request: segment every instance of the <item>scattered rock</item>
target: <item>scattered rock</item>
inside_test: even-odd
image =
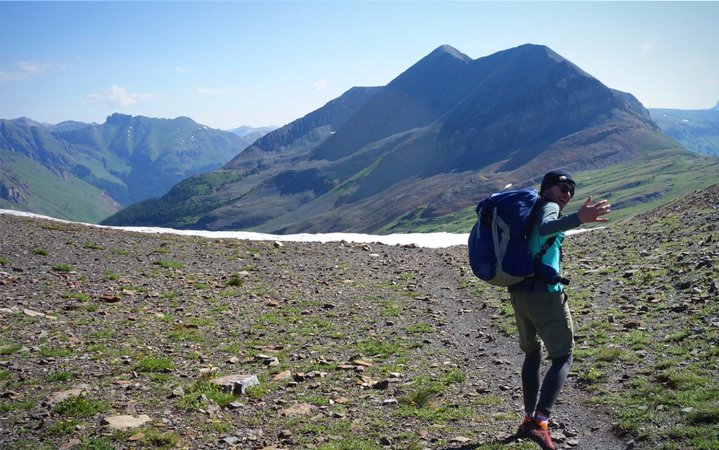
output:
[[[117,416],[105,417],[103,421],[110,429],[117,430],[124,430],[138,427],[144,425],[152,420],[149,416],[145,415],[136,416],[128,415],[119,415]]]
[[[237,437],[233,436],[226,436],[228,437],[221,438],[220,441],[225,443],[226,444],[230,445],[234,445],[238,443],[241,440]]]
[[[294,416],[305,415],[309,414],[317,408],[313,405],[304,403],[302,404],[298,404],[285,409],[281,411],[281,415],[286,416]]]
[[[23,312],[26,316],[33,317],[37,317],[44,318],[47,316],[43,313],[28,309],[24,309]]]
[[[56,392],[49,396],[48,401],[49,405],[55,405],[63,401],[73,397],[78,397],[88,392],[89,386],[85,385],[82,385],[75,388]]]
[[[368,367],[372,367],[373,365],[373,363],[372,362],[361,359],[356,359],[352,361],[352,364],[355,366]]]
[[[117,303],[121,301],[122,300],[119,296],[112,294],[104,294],[98,298],[106,303]]]
[[[281,381],[286,380],[292,377],[292,374],[290,370],[286,370],[276,374],[273,378],[273,381]]]

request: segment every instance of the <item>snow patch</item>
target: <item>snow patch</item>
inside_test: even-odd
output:
[[[240,231],[179,230],[170,228],[152,227],[124,227],[106,226],[68,221],[21,211],[0,209],[0,214],[5,214],[24,217],[29,217],[83,225],[100,228],[111,229],[153,234],[172,234],[188,236],[195,236],[218,239],[234,239],[256,241],[314,242],[338,242],[343,241],[355,243],[379,243],[389,245],[414,245],[425,248],[444,248],[467,244],[469,233],[452,233],[442,232],[375,235],[355,233],[319,233],[315,234],[305,233],[285,235],[277,235],[264,233]],[[569,230],[567,235],[590,231],[589,229]]]

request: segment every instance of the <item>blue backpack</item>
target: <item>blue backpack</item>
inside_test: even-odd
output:
[[[545,201],[535,189],[520,189],[496,193],[481,201],[476,207],[477,221],[470,233],[468,241],[469,260],[473,273],[479,278],[495,286],[509,286],[530,277],[538,277],[548,282],[557,281],[558,275],[554,269],[541,262],[541,257],[554,242],[554,237],[548,240],[536,256],[531,255],[528,243],[529,234]]]

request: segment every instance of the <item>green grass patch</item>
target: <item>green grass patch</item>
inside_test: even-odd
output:
[[[152,448],[159,448],[164,449],[177,448],[181,442],[180,438],[176,433],[169,431],[165,432],[161,432],[155,429],[148,429],[143,431],[143,436],[139,442],[144,446]]]
[[[595,367],[591,367],[585,371],[579,373],[578,380],[579,381],[586,384],[591,385],[595,384],[601,381],[605,377],[605,373],[599,369]]]
[[[466,376],[461,370],[456,369],[449,372],[442,374],[439,378],[440,382],[446,385],[462,383],[466,380]]]
[[[18,344],[8,344],[10,345],[6,345],[0,346],[0,356],[5,356],[10,355],[16,353],[22,349],[22,345]]]
[[[85,441],[84,441],[75,448],[79,450],[115,450],[116,446],[113,444],[112,440],[106,437],[93,437]]]
[[[178,406],[186,410],[194,410],[202,408],[205,404],[203,401],[203,396],[210,400],[215,401],[219,407],[226,407],[237,399],[232,394],[224,391],[217,385],[207,380],[197,380],[185,388],[186,394],[179,399]]]
[[[94,416],[95,414],[103,412],[109,409],[109,404],[103,401],[91,399],[83,396],[79,396],[75,397],[71,397],[59,403],[53,408],[53,412],[64,416],[76,418],[86,418]]]
[[[183,325],[176,325],[171,331],[167,333],[167,338],[174,342],[204,342],[204,337],[199,333],[197,329],[189,328]]]
[[[398,399],[399,404],[416,408],[424,408],[430,405],[431,401],[445,390],[437,383],[431,383],[428,385],[422,382],[416,383],[422,386],[417,389],[403,396]]]
[[[406,332],[411,334],[428,333],[434,333],[435,331],[434,327],[428,323],[418,323],[409,326],[405,328]]]
[[[171,358],[167,357],[148,357],[139,361],[135,368],[136,371],[146,373],[159,373],[172,371],[175,367],[174,363]]]
[[[159,266],[166,269],[179,269],[183,268],[183,264],[177,261],[167,260],[156,260],[151,264]]]
[[[226,284],[229,286],[242,287],[244,284],[244,279],[238,274],[233,274],[229,279]]]
[[[31,401],[24,401],[20,402],[14,402],[4,403],[0,404],[0,413],[4,413],[12,411],[23,410],[29,410],[35,407],[35,403]]]
[[[406,353],[406,350],[399,343],[390,341],[370,340],[362,341],[357,344],[358,350],[363,354],[367,356],[377,357],[383,359],[389,358],[391,356],[400,356]]]
[[[38,255],[45,256],[49,255],[49,252],[45,249],[40,248],[36,248],[32,250],[32,254]]]
[[[74,299],[84,303],[90,301],[92,297],[88,294],[84,293],[64,293],[60,296],[64,298]]]
[[[701,376],[690,370],[670,368],[655,374],[655,379],[671,389],[685,390],[696,389],[707,385],[712,381],[707,378]]]
[[[606,362],[610,362],[618,360],[626,353],[623,349],[615,347],[603,347],[596,350],[594,354],[597,360]]]
[[[245,393],[249,398],[257,400],[264,398],[276,389],[278,385],[275,383],[261,383],[260,385],[248,387]]]
[[[55,436],[57,437],[70,435],[74,433],[77,426],[80,425],[80,422],[74,418],[58,419],[52,423],[46,428],[45,433],[50,436]]]
[[[46,375],[46,380],[50,382],[60,382],[69,381],[73,376],[72,372],[68,371],[61,370],[57,371],[51,372]]]
[[[103,276],[104,276],[104,279],[108,281],[114,281],[119,279],[119,275],[114,272],[110,271],[106,271]]]
[[[703,426],[708,426],[715,425],[719,424],[719,407],[707,407],[696,411],[693,411],[688,414],[686,418],[686,422],[692,425]]]
[[[394,318],[402,316],[402,309],[397,303],[392,301],[385,302],[385,304],[381,312],[383,317],[392,317]]]
[[[75,269],[72,265],[66,264],[56,264],[52,266],[52,270],[58,272],[71,272],[75,270]]]
[[[319,448],[319,450],[380,450],[383,448],[374,442],[374,440],[370,440],[366,438],[357,437],[351,436],[353,437],[343,437],[343,439],[338,441],[333,441],[322,444]]]
[[[63,358],[71,356],[73,353],[71,349],[64,348],[45,347],[40,350],[39,355],[43,357],[58,357]]]

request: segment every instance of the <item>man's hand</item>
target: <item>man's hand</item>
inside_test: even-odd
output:
[[[611,211],[611,206],[606,200],[602,200],[593,205],[591,204],[592,200],[592,196],[590,195],[578,212],[578,217],[581,223],[600,222],[608,222],[610,219],[601,217],[610,213]]]

